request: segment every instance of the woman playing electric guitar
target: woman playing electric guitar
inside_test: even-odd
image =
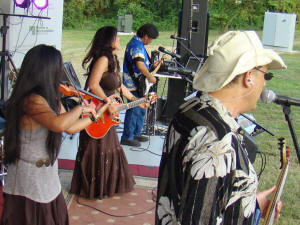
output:
[[[86,131],[81,131],[79,145],[71,187],[71,192],[78,195],[88,198],[98,198],[102,199],[106,196],[112,196],[116,193],[129,192],[133,190],[134,181],[129,169],[127,161],[123,150],[119,142],[115,127],[113,125],[102,139],[97,139],[91,138]],[[99,29],[96,33],[91,44],[89,51],[82,63],[83,67],[88,65],[87,69],[89,74],[88,81],[89,91],[107,102],[111,102],[110,96],[114,94],[116,90],[123,96],[132,101],[137,100],[121,82],[120,69],[119,62],[116,53],[120,48],[120,41],[115,27],[107,26]],[[113,104],[109,108],[109,113],[115,117],[117,109]],[[142,103],[141,107],[145,107]]]

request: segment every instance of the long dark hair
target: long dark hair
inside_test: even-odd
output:
[[[90,48],[82,63],[82,66],[85,70],[87,64],[89,63],[88,69],[88,73],[89,75],[93,67],[98,58],[102,56],[106,56],[108,59],[108,72],[114,72],[117,67],[118,72],[120,69],[119,62],[117,56],[113,54],[114,49],[112,46],[112,44],[115,40],[117,36],[117,30],[115,27],[111,26],[105,26],[97,30],[92,41],[89,46],[90,46]]]
[[[58,50],[51,46],[43,45],[39,45],[30,49],[25,56],[23,62],[10,98],[7,101],[5,107],[5,113],[6,125],[4,133],[4,139],[5,161],[7,163],[13,163],[20,158],[20,124],[21,118],[25,113],[23,109],[24,99],[32,94],[37,94],[45,98],[52,110],[58,114],[60,110],[60,100],[59,83],[63,73],[63,65],[61,53]],[[62,139],[62,134],[53,132],[49,130],[46,146],[47,146],[47,151],[52,164],[54,163],[59,151]]]

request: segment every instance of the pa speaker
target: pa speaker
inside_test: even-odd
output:
[[[195,55],[205,57],[207,50],[207,45],[209,21],[209,15],[207,11],[208,1],[206,0],[186,0],[182,2],[182,10],[179,16],[180,24],[178,28],[178,36],[183,37],[187,39],[186,41],[181,42],[186,45]],[[183,56],[190,53],[181,45],[177,43],[177,53]]]
[[[190,59],[191,53],[184,48],[187,47],[191,51],[197,56],[204,59],[206,58],[207,49],[207,45],[209,21],[209,15],[207,11],[208,0],[183,0],[182,3],[182,9],[179,13],[178,20],[178,36],[188,39],[185,41],[177,41],[177,53],[182,56],[180,63],[186,66],[189,59]],[[191,90],[191,83],[190,83],[183,79],[182,80],[174,79],[169,79],[168,84],[168,90],[166,108],[165,113],[166,117],[170,120],[184,100],[184,98]]]

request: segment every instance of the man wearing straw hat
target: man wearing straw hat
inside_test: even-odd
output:
[[[258,224],[259,217],[264,215],[269,203],[266,197],[274,191],[275,187],[263,192],[258,192],[258,182],[256,173],[248,157],[244,133],[236,121],[238,115],[254,109],[267,80],[272,79],[272,74],[267,72],[268,69],[285,69],[286,65],[278,54],[271,50],[264,49],[255,31],[229,31],[218,38],[208,49],[209,56],[200,70],[196,75],[193,82],[194,89],[199,90],[198,95],[181,105],[170,124],[161,161],[159,174],[156,213],[156,225],[172,224],[233,225],[237,224],[246,225]],[[276,207],[278,219],[282,205],[280,201]]]

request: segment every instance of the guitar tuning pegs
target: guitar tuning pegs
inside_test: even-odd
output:
[[[279,138],[278,139],[279,142],[277,143],[280,145],[284,145],[286,143],[285,138],[281,137]]]

